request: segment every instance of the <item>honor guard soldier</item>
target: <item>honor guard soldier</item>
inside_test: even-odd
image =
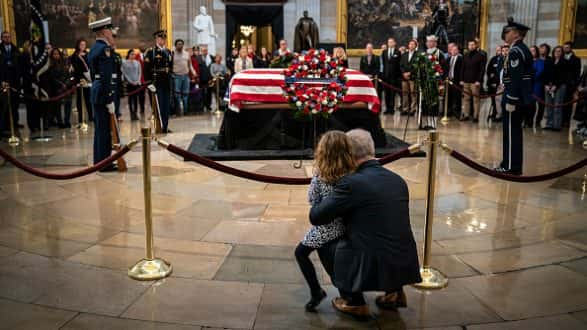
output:
[[[506,112],[503,119],[503,160],[500,167],[496,169],[497,171],[514,175],[521,175],[523,162],[523,137],[522,124],[525,114],[528,109],[534,102],[532,98],[534,69],[533,68],[533,59],[528,47],[523,42],[524,37],[530,28],[524,25],[517,23],[510,17],[507,24],[503,29],[502,38],[510,47],[509,53],[504,62],[503,77],[503,82],[505,87],[504,98]]]
[[[173,62],[172,58],[172,54],[170,50],[166,48],[166,44],[167,34],[165,30],[161,30],[154,33],[156,43],[155,47],[147,49],[144,60],[145,78],[151,80],[151,85],[148,87],[151,93],[155,92],[157,96],[159,111],[161,117],[162,133],[172,133],[168,128],[168,124],[170,113],[171,91],[171,74]]]
[[[92,81],[90,101],[93,105],[95,129],[94,134],[93,159],[95,164],[111,156],[112,144],[109,119],[110,113],[114,113],[115,109],[114,102],[114,94],[113,75],[115,68],[115,63],[113,53],[114,38],[113,35],[111,18],[107,18],[89,23],[89,27],[96,35],[96,44],[92,47],[88,57],[88,62],[91,74]],[[101,170],[105,172],[117,171],[117,167],[114,163]]]

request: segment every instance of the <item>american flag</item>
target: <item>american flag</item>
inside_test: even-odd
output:
[[[284,69],[249,69],[237,73],[232,79],[229,86],[229,107],[232,111],[239,112],[243,104],[252,103],[287,103],[282,87],[285,83],[285,77],[283,73]],[[377,92],[370,78],[357,70],[346,69],[347,78],[346,85],[347,89],[347,93],[344,98],[344,103],[351,104],[357,102],[363,102],[367,104],[369,109],[377,114],[380,110],[380,101],[377,95]]]

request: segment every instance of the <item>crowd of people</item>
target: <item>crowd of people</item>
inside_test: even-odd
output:
[[[510,46],[506,44],[497,47],[492,57],[479,47],[479,39],[469,40],[464,51],[455,43],[449,43],[447,53],[440,52],[443,77],[451,82],[447,91],[448,101],[448,115],[463,121],[471,120],[475,123],[484,120],[501,121],[504,113],[505,102],[502,96],[504,86],[503,75],[504,65]],[[546,130],[560,131],[564,127],[569,125],[572,109],[572,100],[581,97],[586,90],[586,74],[581,75],[581,60],[574,54],[572,41],[553,48],[546,43],[530,48],[534,63],[534,87],[535,107],[526,111],[523,126],[542,128]],[[398,46],[394,38],[389,38],[387,44],[381,45],[381,55],[375,55],[372,43],[366,45],[366,54],[360,59],[360,69],[363,73],[382,80],[385,84],[379,85],[378,92],[388,114],[394,114],[397,110],[403,115],[415,115],[417,107],[418,92],[414,85],[415,68],[411,64],[416,52],[421,51],[438,53],[435,36],[430,36],[427,40],[425,49],[418,50],[418,40],[410,40],[407,46]],[[585,132],[585,120],[586,102],[580,99],[577,107],[575,119],[579,121],[579,133]],[[481,98],[491,98],[490,109],[484,114],[481,110]]]
[[[479,39],[470,40],[464,52],[457,43],[450,43],[446,54],[437,48],[437,37],[430,35],[423,50],[416,40],[410,40],[406,46],[398,46],[393,38],[388,39],[387,44],[381,45],[381,55],[375,55],[373,44],[366,44],[366,54],[360,60],[360,71],[383,81],[378,87],[378,93],[385,107],[385,114],[393,114],[397,111],[406,116],[414,116],[418,108],[418,91],[413,63],[416,54],[421,51],[439,56],[443,77],[451,82],[446,93],[448,100],[448,115],[463,121],[491,120],[498,123],[503,118],[505,102],[502,96],[504,63],[509,51],[509,44],[499,45],[492,57],[479,48]],[[205,46],[186,48],[183,40],[177,39],[171,51],[169,87],[172,92],[168,101],[171,105],[170,115],[180,115],[212,110],[212,95],[216,92],[214,77],[220,77],[220,96],[224,95],[230,77],[244,69],[270,67],[273,60],[290,52],[286,39],[279,40],[279,48],[272,53],[264,46],[258,53],[252,44],[232,49],[231,55],[224,62],[221,55],[211,55]],[[559,131],[570,123],[573,98],[579,98],[575,119],[579,120],[578,133],[587,134],[585,115],[587,104],[581,97],[587,90],[587,77],[581,74],[581,60],[574,54],[571,41],[555,47],[545,44],[530,47],[534,62],[534,85],[535,107],[525,113],[523,126]],[[92,121],[92,106],[89,99],[89,87],[79,82],[91,82],[87,60],[88,44],[83,38],[77,41],[73,54],[68,55],[65,49],[57,49],[47,45],[49,59],[45,68],[34,76],[31,66],[31,42],[25,42],[20,50],[13,44],[9,33],[2,33],[2,46],[0,50],[3,82],[27,95],[36,95],[47,99],[57,98],[76,86],[75,100],[76,108],[81,110],[84,102],[88,121]],[[145,112],[145,92],[142,87],[152,78],[145,76],[145,48],[128,50],[123,59],[117,52],[117,91],[115,99],[116,113],[120,119],[120,96],[127,94],[131,120],[138,120]],[[14,125],[18,128],[23,128],[19,121],[18,106],[22,101],[27,107],[27,125],[32,133],[40,129],[42,118],[44,127],[71,128],[72,97],[64,97],[47,102],[46,106],[39,106],[38,101],[31,98],[22,98],[13,90],[12,104]],[[336,48],[333,55],[348,65],[348,60],[343,48]],[[7,134],[7,114],[4,109],[0,127],[3,134]],[[491,98],[489,111],[482,112],[482,98]],[[421,128],[435,128],[433,121],[424,123]],[[434,116],[441,115],[440,110],[428,114]],[[81,111],[78,110],[78,122],[82,121]]]

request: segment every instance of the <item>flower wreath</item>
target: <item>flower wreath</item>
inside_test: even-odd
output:
[[[284,71],[285,79],[285,83],[283,87],[284,95],[293,111],[296,118],[300,118],[317,115],[328,118],[342,103],[347,91],[345,84],[347,79],[346,74],[346,70],[343,66],[341,61],[331,57],[324,49],[318,50],[311,49],[311,50],[296,56],[289,67]]]
[[[416,73],[415,82],[417,89],[422,90],[422,100],[424,107],[431,108],[438,105],[438,101],[439,93],[443,86],[442,83],[443,70],[440,62],[439,53],[429,54],[422,52],[417,54],[413,62],[413,69]]]

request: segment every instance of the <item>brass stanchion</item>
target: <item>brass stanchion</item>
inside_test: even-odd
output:
[[[432,232],[434,209],[436,178],[436,163],[437,151],[439,143],[439,136],[437,131],[431,131],[429,136],[430,140],[428,178],[425,222],[425,232],[423,265],[420,271],[421,272],[422,282],[414,285],[415,287],[423,289],[440,289],[446,287],[448,283],[448,279],[441,273],[430,266],[431,256]]]
[[[4,90],[7,96],[8,109],[9,117],[9,123],[11,134],[10,138],[9,138],[8,142],[11,147],[15,147],[19,145],[20,144],[20,140],[16,135],[14,124],[14,120],[12,111],[11,94],[10,86],[7,85]]]
[[[450,84],[449,86],[449,81],[448,78],[445,82],[444,101],[444,115],[442,119],[441,120],[441,124],[443,125],[447,125],[450,120],[450,119],[448,116],[448,102],[449,90]]]
[[[146,258],[139,261],[132,267],[128,271],[128,276],[136,280],[148,281],[161,279],[170,275],[172,271],[172,265],[163,259],[155,258],[154,251],[151,196],[151,128],[141,128],[142,140],[143,177],[145,209],[146,239]]]
[[[82,121],[79,126],[79,128],[83,133],[87,133],[88,129],[87,118],[86,119],[87,114],[87,110],[85,100],[84,93],[84,89],[86,86],[86,84],[81,82],[80,87],[81,108],[82,109],[78,109],[78,111],[81,111],[81,117]]]
[[[219,95],[220,89],[220,80],[224,79],[219,75],[216,75],[214,79],[215,84],[216,96],[216,109],[214,112],[215,115],[219,116],[222,112],[220,109],[220,93]]]

